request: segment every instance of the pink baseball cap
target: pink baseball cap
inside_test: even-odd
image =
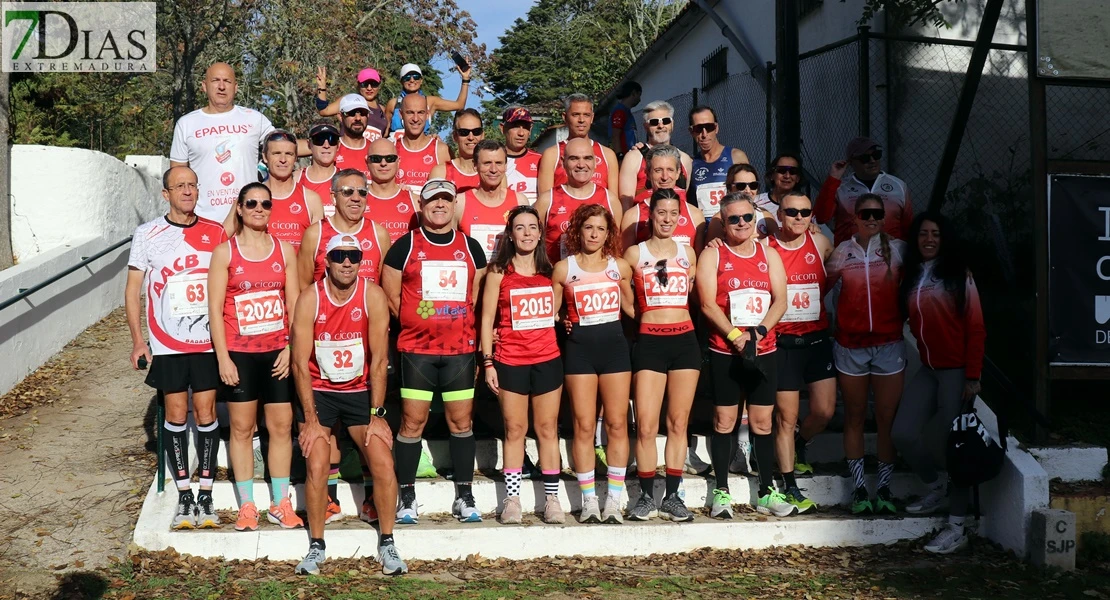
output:
[[[381,78],[377,70],[370,68],[364,68],[358,73],[357,80],[360,83],[370,80],[380,82]]]

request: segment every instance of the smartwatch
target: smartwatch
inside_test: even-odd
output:
[[[759,334],[760,338],[765,337],[766,337],[768,331],[766,327],[762,325],[759,325],[754,328],[757,333]]]
[[[380,418],[384,418],[387,412],[384,406],[379,407],[371,407],[370,412],[371,416]]]

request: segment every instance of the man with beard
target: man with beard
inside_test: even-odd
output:
[[[646,143],[637,143],[625,156],[621,164],[618,188],[618,195],[626,211],[633,206],[634,200],[648,190],[650,185],[647,175],[647,162],[644,157],[653,146],[669,144],[674,126],[674,107],[667,102],[661,100],[649,103],[644,109],[643,118]],[[685,191],[689,185],[689,174],[692,170],[692,160],[690,156],[681,150],[681,173],[675,187]]]
[[[366,101],[360,94],[347,94],[340,101],[340,129],[341,135],[334,165],[340,170],[351,168],[359,169],[365,172],[365,158],[369,142],[363,137],[370,114],[370,108]]]

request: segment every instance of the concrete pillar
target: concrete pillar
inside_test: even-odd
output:
[[[1030,540],[1029,546],[1031,562],[1038,566],[1049,566],[1071,571],[1075,569],[1076,541],[1076,521],[1075,514],[1069,511],[1050,509],[1040,509],[1033,511],[1031,517]]]

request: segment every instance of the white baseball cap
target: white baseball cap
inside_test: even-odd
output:
[[[327,244],[325,254],[335,249],[345,247],[351,247],[355,249],[360,249],[360,245],[357,239],[352,234],[337,234],[330,239]]]
[[[346,113],[351,111],[360,109],[369,111],[369,106],[365,99],[360,94],[346,94],[340,101],[339,109],[341,113]]]
[[[411,72],[415,72],[422,75],[422,71],[418,65],[411,63],[407,63],[401,67],[400,76],[403,77]]]
[[[423,201],[428,201],[443,193],[448,193],[453,200],[456,195],[457,189],[454,183],[445,179],[438,178],[428,180],[421,189],[420,196]]]

